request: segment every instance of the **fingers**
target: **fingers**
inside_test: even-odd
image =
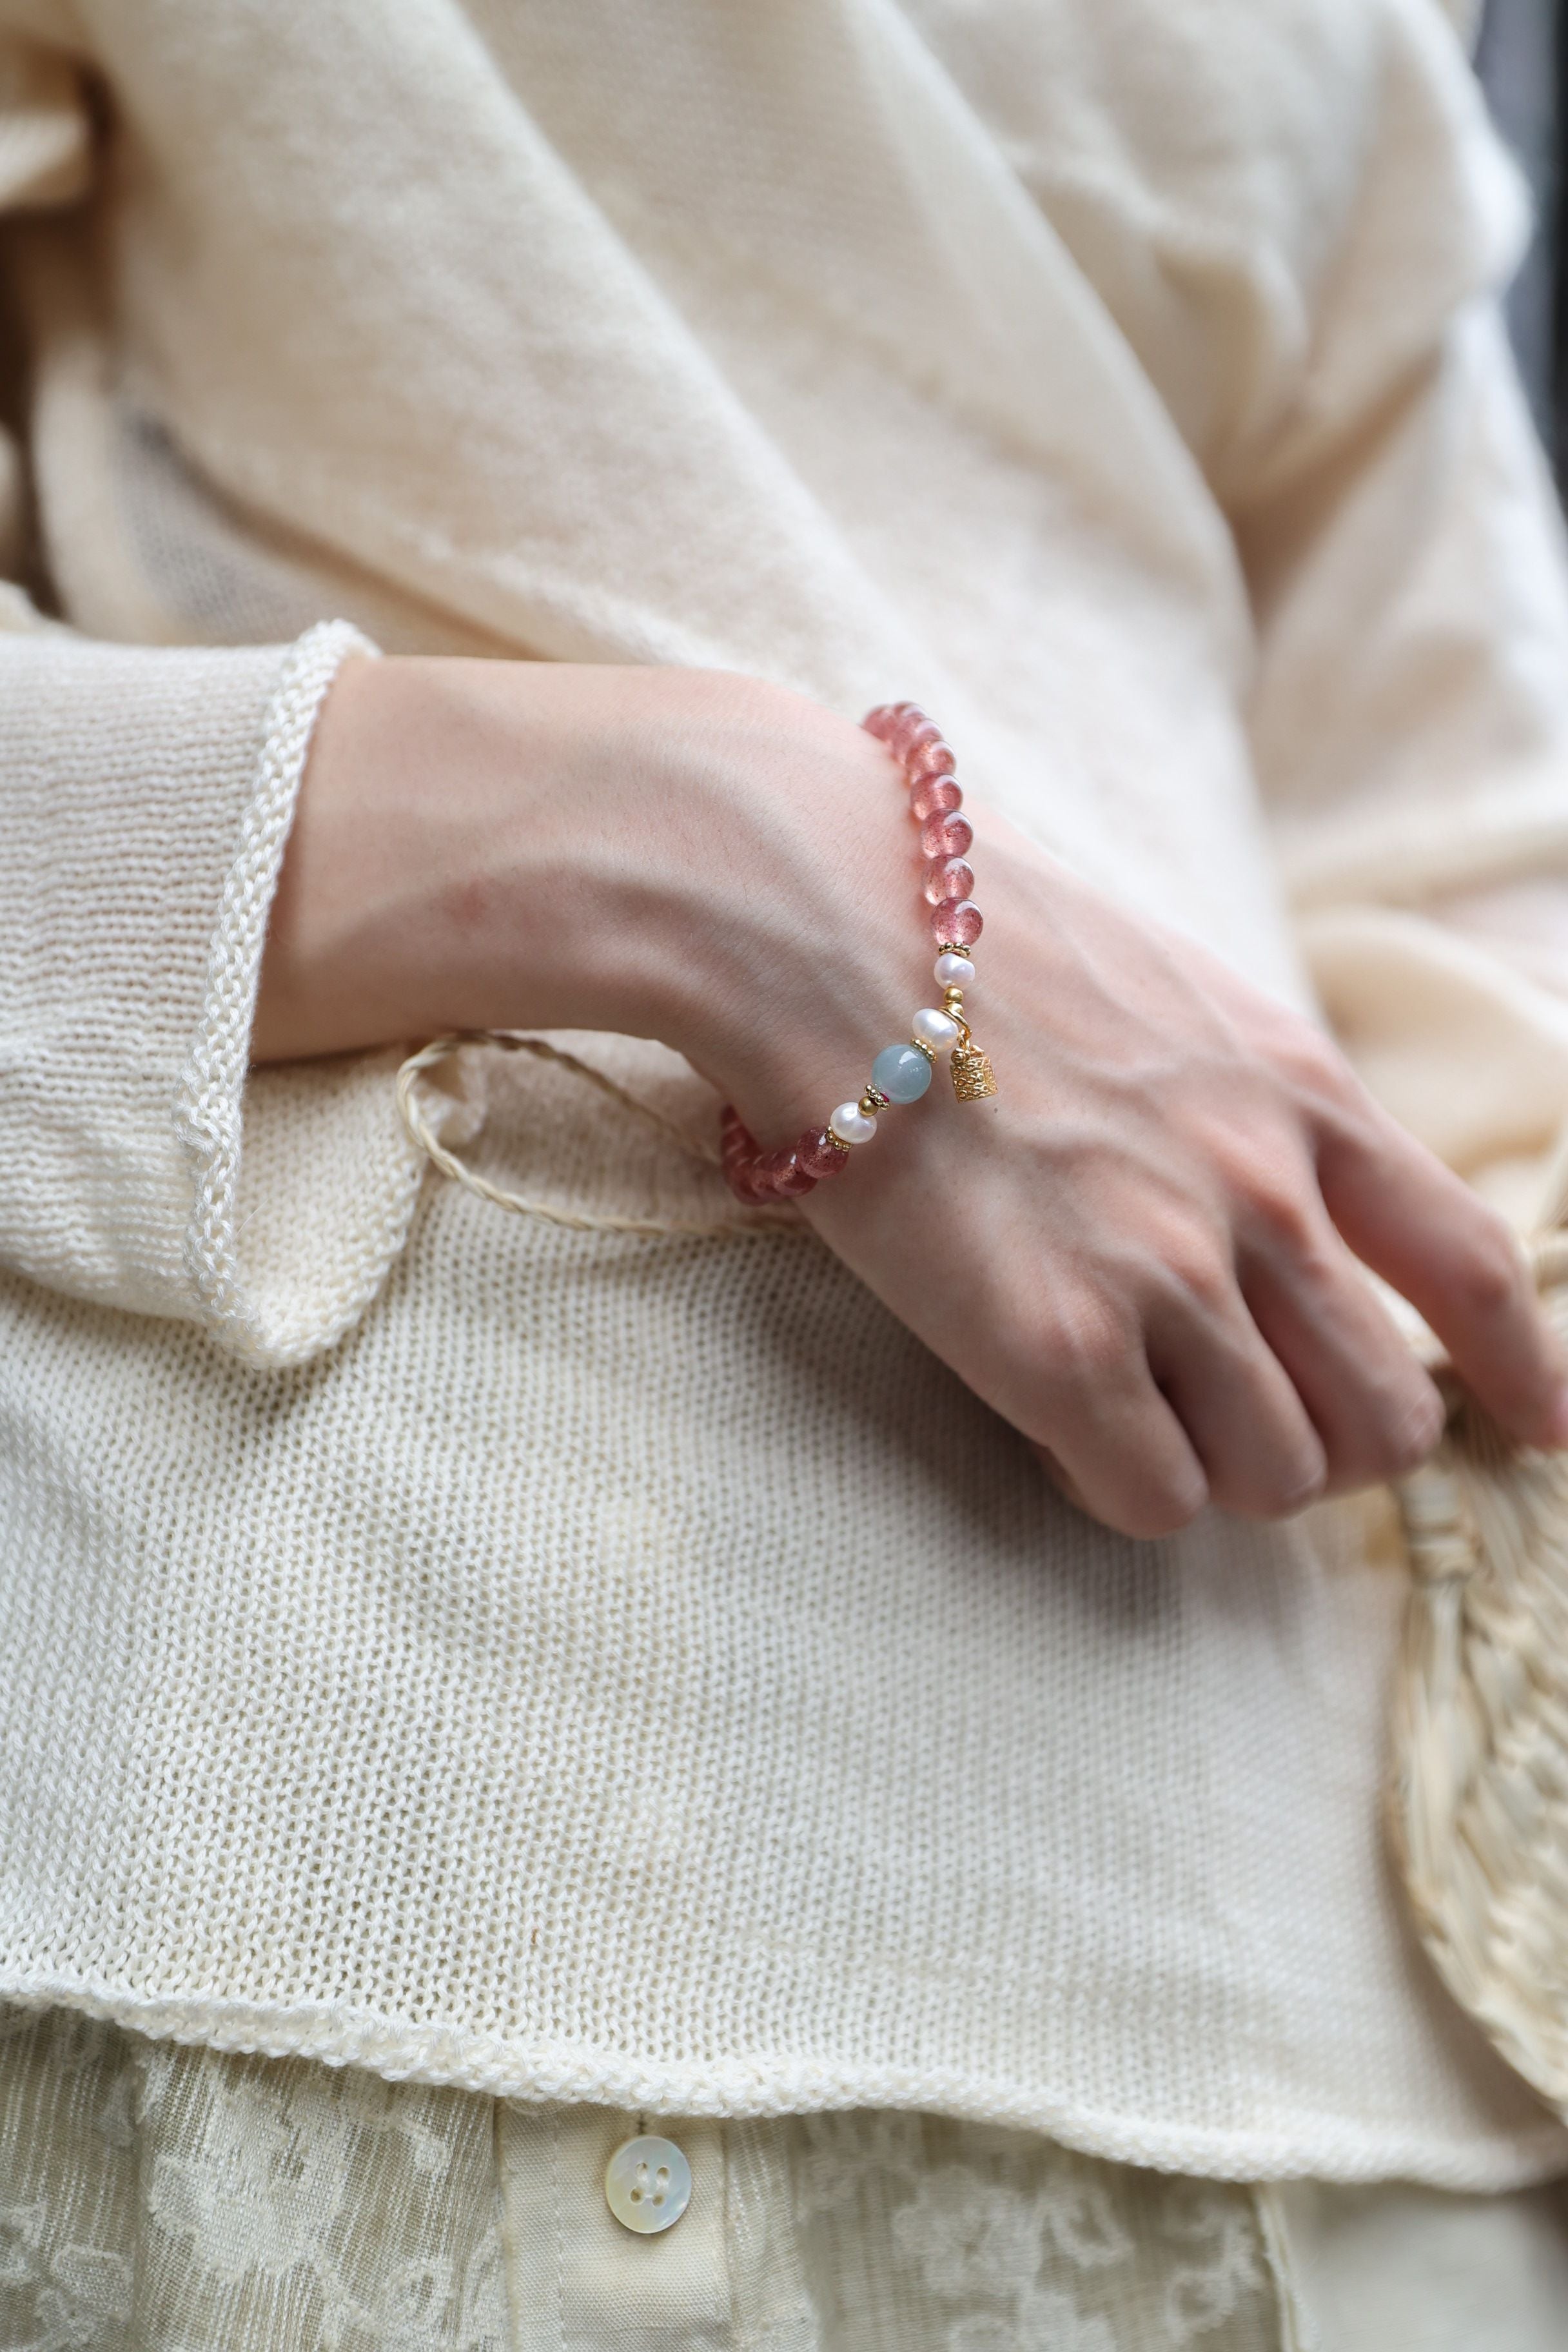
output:
[[[1568,1363],[1542,1311],[1525,1256],[1505,1223],[1440,1162],[1380,1112],[1331,1128],[1320,1150],[1319,1174],[1326,1206],[1351,1249],[1411,1301],[1440,1339],[1467,1385],[1502,1425],[1521,1442],[1544,1448],[1568,1444]]]
[[[1344,1492],[1405,1475],[1429,1452],[1442,1432],[1445,1410],[1436,1388],[1384,1309],[1338,1235],[1321,1216],[1294,1246],[1255,1244],[1242,1259],[1242,1287],[1255,1324],[1292,1385],[1321,1441],[1326,1462],[1325,1492]]]
[[[1441,1431],[1444,1411],[1433,1384],[1377,1303],[1316,1201],[1309,1168],[1302,1168],[1299,1199],[1264,1232],[1253,1232],[1238,1274],[1221,1234],[1170,1239],[1135,1284],[1139,1303],[1123,1322],[1104,1304],[1061,1321],[1043,1358],[1051,1368],[1037,1449],[1068,1498],[1121,1532],[1143,1537],[1169,1534],[1187,1523],[1206,1500],[1244,1517],[1280,1518],[1321,1496],[1402,1475],[1428,1451]]]
[[[1330,1471],[1326,1448],[1285,1368],[1265,1342],[1226,1267],[1211,1296],[1198,1297],[1180,1279],[1150,1320],[1149,1356],[1152,1371],[1173,1408],[1205,1474],[1212,1501],[1225,1509],[1247,1517],[1276,1518],[1302,1508],[1322,1492]]]
[[[1080,1507],[1121,1534],[1145,1538],[1169,1535],[1190,1522],[1208,1500],[1207,1483],[1200,1462],[1171,1406],[1155,1383],[1135,1329],[1120,1328],[1096,1302],[1086,1302],[1079,1313],[1058,1307],[1049,1344],[1037,1357],[1047,1369],[1023,1424],[1064,1492]]]

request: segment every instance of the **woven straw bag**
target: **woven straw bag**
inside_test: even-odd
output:
[[[1449,1421],[1438,1452],[1398,1489],[1413,1580],[1395,1683],[1387,1823],[1423,1943],[1447,1986],[1514,2068],[1568,2121],[1568,1456],[1520,1451],[1456,1381],[1448,1381]],[[1554,1326],[1568,1337],[1568,1234],[1560,1217],[1531,1246],[1537,1283]]]

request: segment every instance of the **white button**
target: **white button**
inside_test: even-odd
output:
[[[647,2135],[626,2141],[610,2158],[605,2173],[605,2198],[613,2216],[632,2231],[647,2234],[667,2230],[681,2218],[690,2200],[692,2182],[689,2164],[682,2150],[672,2140]]]

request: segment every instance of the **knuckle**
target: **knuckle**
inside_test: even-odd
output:
[[[1289,1259],[1297,1272],[1310,1281],[1327,1277],[1331,1261],[1321,1236],[1321,1211],[1315,1194],[1287,1181],[1275,1181],[1251,1183],[1247,1190],[1245,1214],[1248,1240],[1272,1258]]]
[[[1121,1502],[1117,1524],[1120,1531],[1138,1540],[1160,1540],[1180,1533],[1197,1518],[1209,1499],[1206,1484],[1184,1482],[1173,1477],[1151,1479],[1136,1495],[1128,1495]]]
[[[1434,1393],[1408,1409],[1388,1432],[1386,1442],[1387,1475],[1399,1477],[1415,1467],[1429,1454],[1441,1434],[1445,1418],[1440,1402]]]
[[[1239,1517],[1273,1521],[1287,1518],[1319,1499],[1325,1490],[1328,1474],[1326,1458],[1321,1453],[1310,1456],[1303,1450],[1296,1459],[1282,1461],[1250,1475],[1229,1489],[1215,1486],[1215,1499]]]
[[[1414,1394],[1407,1390],[1383,1402],[1382,1408],[1366,1415],[1354,1461],[1342,1465],[1342,1483],[1366,1483],[1398,1478],[1414,1469],[1433,1450],[1444,1425],[1444,1409],[1436,1391],[1428,1385]]]
[[[1122,1379],[1138,1353],[1136,1335],[1128,1318],[1109,1299],[1087,1289],[1060,1295],[1054,1303],[1045,1338],[1044,1352],[1048,1380],[1062,1388],[1075,1389]]]
[[[1448,1269],[1449,1286],[1458,1302],[1471,1313],[1485,1318],[1496,1317],[1516,1304],[1524,1281],[1523,1261],[1510,1230],[1502,1220],[1489,1213],[1477,1223],[1464,1244],[1453,1254]]]
[[[1176,1476],[1126,1479],[1113,1491],[1090,1501],[1061,1456],[1048,1443],[1031,1437],[1030,1444],[1053,1484],[1074,1507],[1096,1517],[1114,1531],[1135,1540],[1157,1540],[1179,1532],[1197,1517],[1208,1498],[1206,1486],[1184,1486]]]
[[[1348,1060],[1331,1038],[1313,1024],[1293,1015],[1274,1040],[1274,1057],[1294,1091],[1315,1101],[1342,1105],[1352,1100],[1359,1090]]]
[[[1151,1252],[1152,1286],[1197,1307],[1207,1316],[1216,1315],[1227,1305],[1236,1288],[1235,1268],[1228,1252],[1213,1233],[1199,1226],[1179,1226],[1168,1229],[1157,1239]]]

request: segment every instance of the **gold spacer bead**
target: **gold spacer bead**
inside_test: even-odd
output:
[[[873,1087],[868,1087],[859,1100],[858,1107],[862,1113],[868,1117],[874,1117],[889,1106],[889,1098]]]
[[[950,985],[943,990],[944,1007],[951,1012],[961,1011],[963,1003],[963,989],[957,985]]]
[[[924,1056],[928,1063],[934,1065],[936,1048],[920,1038],[912,1036],[910,1041],[910,1045]]]

